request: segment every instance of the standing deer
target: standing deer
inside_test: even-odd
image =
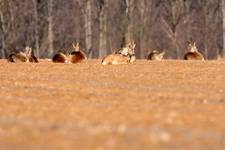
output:
[[[136,59],[135,54],[135,49],[136,43],[135,45],[134,41],[133,41],[128,44],[128,45],[117,52],[109,55],[103,58],[102,62],[100,63],[103,65],[109,65],[122,64],[126,64],[135,62]]]
[[[19,62],[23,62],[27,63],[30,62],[34,63],[38,63],[38,59],[32,54],[32,49],[30,47],[26,47],[25,50],[21,51],[18,53],[14,54],[10,54],[8,58],[8,62],[18,63]]]
[[[87,58],[86,54],[82,51],[80,49],[79,43],[73,44],[75,43],[72,44],[73,46],[74,51],[69,55],[69,59],[71,63],[79,63],[85,60],[87,60]]]
[[[157,50],[153,50],[147,57],[147,60],[157,60],[158,61],[163,60],[163,58],[165,54],[165,52],[158,52]]]
[[[184,59],[187,60],[200,60],[204,61],[204,57],[203,56],[198,50],[196,46],[196,45],[195,41],[194,43],[190,43],[188,46],[188,48],[189,52],[188,52],[184,55]]]

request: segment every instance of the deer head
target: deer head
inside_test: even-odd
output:
[[[134,55],[135,53],[135,49],[136,45],[133,39],[128,45],[127,48],[128,46],[128,51],[129,55]]]
[[[79,42],[75,43],[77,44],[73,43],[73,45],[72,43],[74,51],[77,52],[78,52],[80,48],[79,47]]]
[[[195,42],[191,43],[189,43],[188,48],[189,51],[192,52],[197,52],[198,50]]]
[[[32,48],[31,48],[27,46],[24,51],[25,55],[28,57],[30,57],[32,52]]]

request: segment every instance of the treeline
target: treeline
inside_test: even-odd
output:
[[[72,43],[78,41],[90,58],[100,58],[124,45],[130,39],[134,39],[137,45],[136,50],[136,54],[137,58],[145,58],[148,52],[155,49],[162,50],[166,52],[165,58],[182,58],[187,49],[187,41],[196,41],[198,47],[207,59],[214,59],[225,56],[224,40],[225,24],[225,11],[224,0],[20,0],[0,0],[0,57],[5,58],[11,53],[22,49],[26,46],[33,47],[35,56],[42,58],[51,57],[59,50],[71,51],[72,47]]]

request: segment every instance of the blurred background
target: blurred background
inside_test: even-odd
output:
[[[187,50],[188,41],[195,41],[199,49],[207,59],[215,59],[225,57],[225,7],[224,0],[0,0],[0,57],[5,58],[11,53],[22,50],[26,46],[32,47],[36,56],[42,58],[51,58],[58,50],[70,51],[72,48],[72,42],[79,42],[84,51],[88,54],[89,58],[101,58],[107,54],[112,52],[124,45],[130,39],[134,39],[137,45],[136,50],[136,54],[137,58],[146,58],[147,53],[155,49],[166,52],[166,58],[171,59],[181,59]]]

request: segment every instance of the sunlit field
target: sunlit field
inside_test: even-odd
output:
[[[153,61],[139,60],[133,64],[123,65],[114,65],[104,66],[100,64],[101,60],[89,60],[86,62],[78,64],[55,64],[46,60],[41,60],[41,62],[36,64],[29,63],[9,63],[5,60],[0,60],[0,145],[1,149],[68,149],[91,150],[119,149],[128,150],[136,149],[140,150],[145,149],[154,149],[158,148],[165,149],[223,149],[225,146],[225,61],[179,61],[175,60]]]

